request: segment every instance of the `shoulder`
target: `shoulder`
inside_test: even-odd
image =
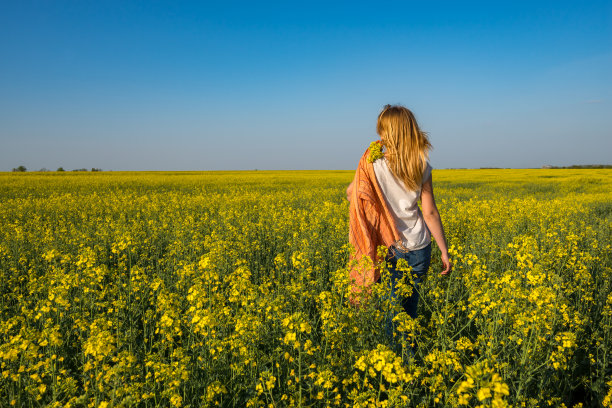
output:
[[[365,168],[375,162],[379,158],[385,156],[382,152],[382,146],[379,141],[372,141],[361,157],[359,161],[358,168]]]

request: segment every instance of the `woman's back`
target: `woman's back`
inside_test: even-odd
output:
[[[426,247],[431,241],[431,236],[418,205],[421,192],[422,183],[419,184],[417,190],[411,190],[406,187],[404,182],[396,177],[389,167],[387,159],[383,157],[373,162],[373,166],[377,181],[382,191],[387,204],[394,218],[397,228],[402,240],[402,244],[405,249],[416,250]],[[423,173],[422,182],[427,181],[431,175],[431,167],[428,162]]]

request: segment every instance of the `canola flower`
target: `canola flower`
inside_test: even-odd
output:
[[[97,407],[299,407],[565,407],[612,406],[612,268],[610,243],[612,172],[608,170],[537,170],[434,170],[436,188],[454,267],[452,276],[438,277],[439,259],[434,252],[432,270],[422,286],[420,315],[416,320],[401,312],[395,318],[399,349],[392,349],[384,331],[386,284],[374,285],[371,301],[358,310],[348,303],[348,206],[344,192],[354,173],[347,171],[312,172],[48,173],[0,173],[0,303],[0,400],[4,406]],[[401,293],[411,294],[407,284]]]
[[[367,159],[369,163],[372,163],[377,160],[384,157],[384,153],[382,151],[383,146],[382,145],[379,141],[374,141],[370,143],[369,148],[369,154],[368,159]]]

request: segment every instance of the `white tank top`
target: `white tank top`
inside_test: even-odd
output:
[[[417,250],[426,247],[431,241],[431,236],[418,205],[422,184],[430,177],[432,168],[428,162],[426,168],[423,174],[423,179],[418,190],[414,191],[407,190],[404,183],[393,175],[390,169],[386,158],[382,158],[373,162],[374,171],[378,182],[387,204],[393,215],[404,247],[410,250]]]

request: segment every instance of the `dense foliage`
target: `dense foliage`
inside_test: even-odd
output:
[[[432,269],[421,291],[420,316],[414,321],[402,313],[398,319],[402,349],[391,349],[384,328],[385,285],[377,284],[371,302],[357,310],[347,302],[348,208],[345,191],[353,172],[73,173],[0,173],[0,402],[16,406],[145,406],[314,406],[497,406],[612,406],[612,267],[610,233],[612,202],[612,171],[608,170],[434,170],[434,188],[455,266],[451,276],[440,276],[439,250],[434,246]]]

